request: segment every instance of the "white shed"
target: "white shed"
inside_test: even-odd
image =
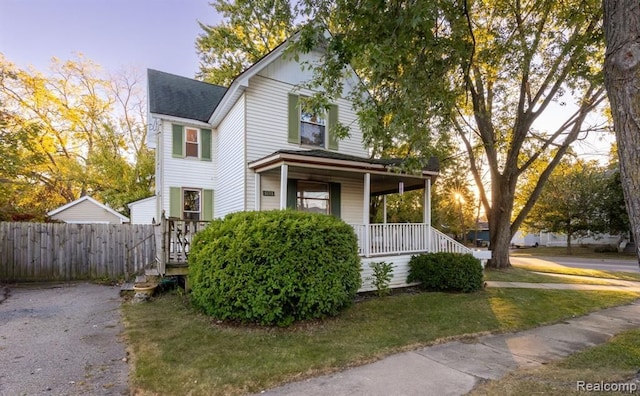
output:
[[[129,223],[129,218],[121,214],[109,207],[88,196],[84,196],[80,198],[57,208],[47,213],[47,216],[54,220],[61,221],[67,223],[75,223],[86,224],[91,223],[114,224],[120,224]]]
[[[129,203],[128,206],[130,210],[131,224],[153,224],[156,219],[156,196],[145,198],[140,200]]]

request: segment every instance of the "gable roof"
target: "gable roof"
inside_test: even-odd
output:
[[[228,88],[152,69],[148,69],[148,97],[150,113],[173,116],[207,122],[227,91]]]
[[[70,208],[79,204],[85,201],[88,201],[110,213],[117,217],[124,222],[128,222],[129,218],[117,212],[111,208],[103,204],[88,196],[84,196],[73,201],[48,212],[47,216],[51,217]]]

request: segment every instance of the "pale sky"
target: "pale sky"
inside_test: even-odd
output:
[[[195,49],[195,39],[202,31],[197,22],[216,24],[221,20],[207,0],[0,0],[0,52],[10,61],[23,68],[30,65],[43,72],[47,70],[52,56],[62,60],[75,59],[74,53],[81,52],[87,58],[101,65],[106,71],[114,72],[124,67],[135,67],[146,75],[146,69],[151,68],[192,78],[197,73],[199,61]]]

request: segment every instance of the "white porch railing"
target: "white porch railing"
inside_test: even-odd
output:
[[[407,254],[425,252],[472,253],[472,250],[426,224],[420,223],[387,223],[383,224],[351,224],[358,238],[359,254],[367,257],[374,256]]]

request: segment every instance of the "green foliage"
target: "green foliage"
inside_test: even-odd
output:
[[[337,314],[350,304],[361,284],[360,261],[357,251],[357,241],[353,229],[341,220],[332,216],[290,211],[269,211],[265,212],[239,212],[214,221],[203,231],[195,235],[189,258],[192,302],[208,314],[218,318],[270,325],[286,326],[296,321],[318,318]]]
[[[32,69],[21,69],[0,55],[0,220],[44,220],[46,212],[86,194],[108,204],[116,210],[127,213],[126,203],[149,196],[153,192],[154,152],[144,147],[146,136],[146,106],[138,77],[135,72],[127,71],[105,75],[95,63],[82,58],[63,62],[53,59],[50,74],[42,74]]]
[[[429,2],[382,2],[375,0],[300,0],[304,15],[313,16],[314,22],[303,29],[299,48],[303,51],[314,47],[314,37],[328,52],[316,72],[316,78],[309,85],[321,85],[328,96],[337,97],[350,95],[340,79],[353,67],[367,86],[350,94],[358,113],[365,140],[377,153],[394,146],[406,146],[407,155],[420,157],[454,133],[459,137],[469,157],[468,163],[491,227],[492,247],[495,253],[490,265],[508,267],[508,245],[512,229],[517,229],[533,205],[547,177],[572,144],[598,125],[589,125],[588,114],[602,104],[604,97],[601,68],[604,47],[602,37],[602,6],[599,0],[582,0],[530,2],[495,1],[479,2],[434,0]],[[519,177],[541,160],[546,161],[546,166],[539,169],[532,193],[515,214],[514,203]],[[541,126],[539,120],[555,106],[564,106],[575,99],[576,111],[566,111],[566,118],[555,120],[559,128]],[[316,32],[326,28],[332,33],[328,39]]]
[[[373,275],[370,277],[371,285],[376,288],[376,294],[380,297],[388,295],[391,291],[389,287],[390,282],[393,277],[393,264],[382,261],[383,262],[373,262],[369,264],[370,267],[373,271]]]
[[[558,166],[550,177],[537,202],[529,214],[527,222],[534,225],[535,229],[568,234],[568,248],[570,251],[572,238],[588,235],[592,233],[605,232],[609,231],[605,208],[611,192],[607,192],[607,180],[605,168],[593,161],[589,162],[578,159],[576,160],[566,160]]]
[[[209,4],[214,7],[219,15],[223,15],[223,20],[219,25],[211,26],[200,23],[200,27],[205,31],[196,39],[196,48],[200,58],[200,70],[197,76],[205,81],[226,86],[230,84],[233,79],[247,68],[276,47],[293,33],[295,15],[289,2],[284,0],[242,0],[234,1],[216,0]]]
[[[409,264],[410,268],[407,283],[417,282],[421,282],[420,287],[426,290],[433,291],[473,292],[479,290],[483,287],[483,271],[480,261],[469,254],[443,253],[430,253],[411,257]]]
[[[621,180],[620,170],[616,169],[607,179],[604,194],[604,198],[602,202],[603,210],[607,220],[607,231],[612,234],[620,233],[624,233],[630,230],[630,220],[626,209],[622,183]]]

